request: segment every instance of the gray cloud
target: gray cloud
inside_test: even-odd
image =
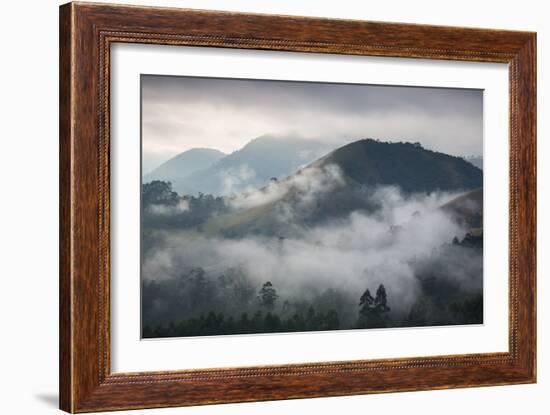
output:
[[[155,167],[158,161],[194,147],[216,148],[227,153],[238,149],[255,137],[265,134],[298,134],[304,137],[315,137],[341,144],[361,138],[370,137],[391,141],[419,141],[427,148],[455,155],[481,155],[483,128],[483,94],[481,90],[364,85],[302,82],[228,79],[142,75],[143,162],[145,171]]]

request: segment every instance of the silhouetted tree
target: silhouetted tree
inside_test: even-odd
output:
[[[178,194],[172,190],[172,184],[168,181],[153,180],[153,181],[142,185],[142,201],[145,206],[151,204],[175,204],[178,200]]]
[[[259,292],[258,297],[261,305],[269,310],[271,310],[274,308],[276,300],[278,296],[275,289],[270,281],[267,281],[262,287]]]
[[[369,289],[367,288],[360,298],[359,307],[360,305],[360,312],[361,314],[365,314],[369,312],[372,308],[374,303],[374,299],[371,294]]]
[[[383,284],[381,284],[378,288],[376,293],[376,297],[374,301],[374,307],[376,311],[380,313],[384,313],[390,311],[390,309],[387,305],[387,294],[385,288]]]
[[[387,304],[387,294],[384,285],[380,284],[378,288],[374,300],[368,288],[361,297],[359,305],[360,309],[359,311],[360,315],[357,324],[359,328],[379,328],[386,327],[387,323],[384,316],[390,309]]]

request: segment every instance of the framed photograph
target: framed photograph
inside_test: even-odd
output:
[[[528,383],[536,382],[536,162],[536,34],[525,32],[82,3],[70,3],[60,7],[60,407],[69,413]]]

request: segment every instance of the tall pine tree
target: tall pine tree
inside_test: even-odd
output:
[[[267,281],[262,287],[258,293],[258,297],[261,305],[271,311],[274,307],[278,296],[275,289],[270,281]]]
[[[378,288],[376,293],[376,297],[374,301],[374,307],[376,311],[380,313],[384,313],[390,311],[390,309],[387,305],[387,295],[386,290],[383,284],[381,284]]]
[[[360,313],[364,315],[368,313],[372,308],[374,303],[374,299],[371,294],[369,289],[367,288],[360,298],[359,307],[360,305]]]

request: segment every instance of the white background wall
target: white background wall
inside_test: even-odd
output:
[[[0,334],[0,412],[8,414],[32,414],[57,413],[57,374],[58,237],[58,137],[58,0],[27,0],[2,3],[0,102],[0,245]],[[487,411],[509,414],[526,413],[547,414],[550,406],[550,344],[548,338],[550,301],[545,301],[550,285],[545,277],[550,270],[548,257],[550,233],[546,212],[550,211],[550,193],[545,185],[550,177],[550,146],[547,139],[549,124],[544,115],[548,113],[549,87],[543,81],[543,71],[549,62],[550,16],[543,1],[465,1],[453,2],[408,0],[367,2],[349,0],[327,1],[270,0],[254,1],[239,0],[145,1],[133,0],[134,4],[162,5],[240,11],[481,27],[538,31],[538,171],[539,193],[538,217],[539,384],[530,385],[300,400],[146,411],[142,413],[175,414],[202,414],[359,413],[460,414]]]

